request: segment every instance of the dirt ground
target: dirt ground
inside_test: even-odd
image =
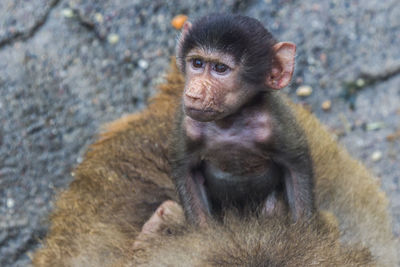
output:
[[[55,194],[66,187],[71,180],[70,171],[80,162],[87,147],[93,141],[100,126],[123,115],[145,108],[146,101],[155,91],[155,85],[160,83],[174,49],[177,32],[169,23],[176,14],[187,14],[191,19],[215,11],[240,13],[258,18],[280,39],[297,43],[297,65],[292,85],[285,90],[295,101],[305,103],[327,125],[354,157],[364,162],[379,179],[391,202],[390,206],[394,221],[394,232],[399,237],[400,229],[400,6],[399,0],[351,0],[316,1],[276,0],[243,1],[231,0],[162,1],[158,0],[104,0],[100,1],[78,0],[1,0],[0,5],[0,266],[26,266],[29,262],[28,254],[38,245],[38,239],[44,237],[47,227],[46,218],[52,207]],[[296,96],[296,90],[301,86],[311,86],[312,94],[305,97]],[[321,106],[326,101],[330,101],[331,108],[325,112]]]

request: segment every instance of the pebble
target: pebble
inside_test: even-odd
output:
[[[301,87],[297,88],[296,92],[297,96],[301,96],[303,97],[311,95],[312,91],[312,87],[310,86],[305,85],[303,86],[299,86]]]
[[[395,140],[400,138],[400,130],[399,130],[394,133],[387,136],[386,139],[387,141],[391,142],[395,141]]]
[[[68,74],[67,71],[63,70],[60,70],[59,74],[60,78],[66,78]]]
[[[104,18],[103,20],[103,15],[100,13],[96,13],[94,16],[94,17],[96,21],[97,22],[101,24],[102,22],[103,24]]]
[[[382,122],[371,122],[373,123],[368,123],[366,126],[366,130],[369,131],[373,131],[378,130],[385,127],[384,123]]]
[[[149,64],[146,60],[142,59],[141,58],[138,62],[138,66],[142,69],[144,69],[144,70],[148,68]]]
[[[88,46],[84,45],[82,45],[80,49],[82,54],[87,54],[89,50]]]
[[[182,28],[185,22],[187,21],[188,17],[186,15],[180,14],[176,16],[171,20],[171,25],[176,29],[178,30]]]
[[[319,59],[320,57],[320,61],[324,64],[327,62],[327,55],[325,53],[321,53]]]
[[[109,34],[107,38],[108,42],[111,44],[116,44],[119,40],[119,35],[112,33],[113,34]]]
[[[128,50],[128,49],[124,51],[123,58],[125,62],[130,62],[132,58],[132,54],[130,50]]]
[[[8,209],[9,208],[10,209],[14,207],[15,201],[11,198],[7,198],[6,204]]]
[[[382,155],[383,156],[381,151],[376,151],[372,153],[371,157],[372,161],[376,162],[382,159]]]
[[[358,87],[362,87],[366,84],[365,83],[364,79],[359,78],[359,79],[356,80],[356,84]]]
[[[303,83],[303,78],[301,77],[297,77],[295,81],[295,82],[299,84]]]
[[[73,10],[69,8],[66,8],[61,11],[63,12],[61,12],[64,17],[68,18],[72,18],[74,16],[74,12]]]
[[[331,109],[331,105],[332,105],[330,100],[325,100],[327,101],[323,101],[321,105],[321,108],[325,111],[327,111]]]
[[[109,60],[106,59],[102,61],[101,64],[101,65],[103,68],[108,66],[109,64]]]

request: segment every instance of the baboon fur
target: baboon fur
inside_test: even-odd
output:
[[[74,179],[67,190],[58,197],[55,209],[50,218],[50,228],[41,248],[32,256],[34,266],[112,266],[116,259],[123,259],[131,249],[132,244],[144,223],[162,202],[169,199],[177,202],[177,196],[169,175],[168,149],[169,135],[172,131],[174,114],[179,103],[184,85],[184,80],[173,60],[165,82],[160,85],[160,92],[150,100],[148,108],[142,112],[124,117],[108,125],[97,141],[89,149],[84,160],[74,171]],[[316,118],[300,106],[288,101],[307,135],[314,166],[316,204],[319,210],[325,210],[332,213],[337,218],[340,231],[340,239],[345,246],[360,245],[369,250],[379,266],[394,266],[397,262],[397,246],[392,233],[391,219],[388,213],[388,201],[377,180],[361,163],[351,157],[346,150],[342,148]],[[241,237],[250,240],[255,236]],[[232,224],[232,230],[239,226]]]
[[[312,266],[375,266],[370,253],[367,249],[361,249],[356,246],[346,247],[338,242],[339,234],[336,218],[332,214],[324,212],[318,213],[311,219],[300,220],[295,223],[288,217],[279,217],[257,218],[256,216],[240,217],[231,212],[224,216],[224,224],[215,224],[201,229],[191,228],[188,223],[184,224],[184,217],[182,208],[177,204],[171,201],[167,201],[162,204],[158,211],[162,209],[162,213],[156,213],[157,221],[150,219],[154,231],[139,235],[140,244],[128,255],[134,255],[132,259],[124,258],[125,262],[120,262],[121,266]]]

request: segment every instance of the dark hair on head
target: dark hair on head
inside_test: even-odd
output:
[[[195,21],[183,41],[178,50],[177,60],[184,66],[184,59],[191,49],[198,47],[208,49],[215,49],[222,52],[231,54],[235,59],[237,63],[241,63],[243,67],[241,75],[248,82],[260,84],[265,81],[265,75],[270,71],[274,57],[272,46],[277,42],[270,32],[266,30],[262,24],[258,20],[245,16],[233,14],[217,14],[219,13],[205,16]]]

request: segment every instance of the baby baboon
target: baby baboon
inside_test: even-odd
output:
[[[287,86],[290,81],[294,70],[296,46],[292,43],[276,41],[270,32],[256,19],[236,14],[213,14],[198,19],[193,24],[186,22],[177,46],[177,61],[185,78],[185,86],[182,100],[176,116],[177,123],[171,147],[172,176],[188,221],[193,224],[205,224],[208,218],[218,218],[226,207],[233,207],[248,211],[254,207],[269,216],[282,212],[282,202],[286,204],[294,220],[311,217],[315,209],[313,186],[313,169],[307,138],[299,122],[294,115],[292,110],[277,91]]]

